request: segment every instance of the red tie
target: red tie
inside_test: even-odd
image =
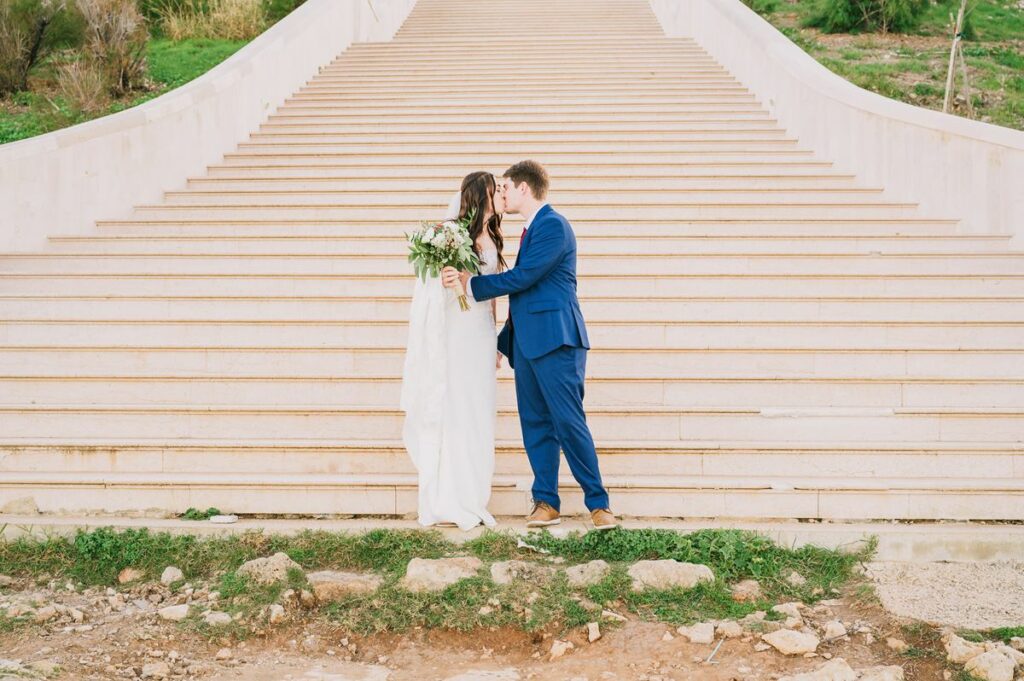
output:
[[[525,239],[527,229],[525,227],[520,238],[520,249],[522,245],[522,244]],[[509,325],[513,327],[511,313],[509,313],[508,320]],[[518,256],[517,254],[517,258],[518,260]]]

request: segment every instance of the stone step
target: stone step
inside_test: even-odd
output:
[[[761,109],[745,107],[739,109],[714,112],[689,111],[635,112],[618,112],[612,116],[600,111],[537,111],[531,116],[501,110],[485,110],[470,112],[459,109],[451,113],[435,110],[429,110],[414,114],[405,111],[389,110],[376,114],[350,110],[341,111],[297,112],[278,111],[268,116],[264,125],[279,124],[336,124],[392,127],[397,126],[426,128],[445,127],[462,130],[476,128],[509,130],[518,132],[525,128],[543,129],[551,126],[564,125],[571,129],[575,126],[582,128],[589,126],[604,129],[619,127],[656,128],[661,125],[684,127],[690,126],[739,124],[759,126],[777,122]]]
[[[811,242],[821,239],[840,238],[859,240],[884,239],[890,241],[931,237],[938,239],[964,239],[966,243],[976,238],[979,242],[1004,239],[1003,235],[970,235],[956,232],[956,220],[925,220],[918,218],[902,218],[887,220],[840,219],[824,224],[811,219],[793,220],[752,219],[748,220],[708,219],[678,221],[638,220],[622,221],[580,220],[573,222],[573,229],[581,242],[588,239],[620,237],[625,229],[638,235],[700,238],[713,235],[723,241],[745,239],[799,239]],[[395,239],[416,225],[404,220],[345,221],[339,220],[285,220],[278,222],[263,220],[120,220],[102,220],[98,223],[97,235],[104,237],[114,236],[168,238],[181,237],[251,238],[315,238],[360,237],[368,239]],[[513,248],[516,236],[523,231],[522,218],[508,214],[501,224],[507,240]]]
[[[615,511],[621,515],[702,518],[800,518],[830,520],[879,519],[1024,520],[1024,496],[1013,485],[965,481],[954,487],[947,479],[923,479],[908,483],[902,479],[865,482],[843,478],[816,480],[684,477],[606,478]],[[401,515],[416,513],[416,476],[364,475],[359,476],[323,475],[282,476],[230,473],[208,474],[72,474],[57,472],[5,476],[0,482],[0,503],[30,494],[43,513],[81,511],[115,513],[134,512],[143,507],[181,514],[189,507],[205,508],[215,506],[235,513]],[[529,512],[529,478],[515,476],[495,477],[489,509],[496,515],[522,516]],[[567,480],[559,489],[565,516],[584,513],[579,487]]]
[[[240,143],[231,156],[303,155],[308,154],[321,156],[359,154],[414,156],[433,155],[455,156],[462,154],[492,154],[505,153],[523,155],[550,154],[567,154],[600,155],[649,151],[664,154],[685,154],[703,150],[718,154],[740,151],[749,154],[798,151],[796,140],[780,138],[775,135],[757,138],[751,133],[746,133],[742,140],[730,135],[722,139],[651,139],[647,140],[619,139],[598,142],[561,139],[556,141],[493,139],[487,142],[452,140],[415,143],[391,140],[375,143],[357,138],[350,141],[328,141],[285,142],[256,141]]]
[[[571,161],[559,167],[567,174],[579,175],[584,172],[596,179],[618,179],[626,176],[649,179],[710,177],[744,178],[754,176],[766,176],[787,178],[811,174],[838,177],[842,174],[832,172],[832,164],[813,160],[767,159],[756,161],[722,161],[711,163],[690,158],[675,164],[637,162],[620,166],[595,159],[589,164]],[[403,166],[382,158],[372,163],[361,162],[357,163],[311,159],[302,163],[290,162],[279,162],[272,165],[242,159],[232,163],[219,163],[207,167],[208,178],[269,177],[398,178],[408,182],[415,182],[422,178],[444,176],[450,182],[482,166],[465,161],[452,161],[444,164]],[[493,172],[500,175],[505,168],[499,168]]]
[[[719,98],[681,98],[676,97],[667,102],[654,101],[650,98],[624,103],[611,98],[604,101],[598,99],[576,102],[541,97],[521,104],[539,115],[571,115],[581,108],[589,109],[592,119],[603,120],[623,114],[652,116],[667,115],[673,117],[689,113],[710,116],[745,114],[767,115],[759,103],[751,99],[726,101]],[[339,117],[350,114],[361,117],[371,116],[392,119],[404,117],[429,119],[431,112],[438,117],[449,117],[443,110],[453,104],[446,100],[425,100],[368,104],[364,102],[305,102],[285,103],[276,110],[277,115],[310,115],[316,113]],[[501,115],[509,111],[506,105],[488,100],[472,100],[458,105],[459,115]]]
[[[712,253],[636,256],[625,259],[620,256],[589,255],[580,259],[578,269],[581,275],[630,275],[640,266],[647,274],[814,274],[827,275],[872,274],[952,274],[1003,275],[1024,274],[1024,254],[1014,252],[924,255],[895,253],[876,254],[836,253],[716,254]],[[64,253],[0,253],[0,270],[14,272],[37,272],[41,271],[115,273],[144,272],[174,274],[341,274],[408,275],[409,264],[395,257],[309,254],[301,255],[246,254],[240,255]]]
[[[276,346],[255,336],[245,345],[228,346],[223,340],[201,345],[187,336],[150,341],[133,328],[123,329],[119,340],[102,346],[94,333],[90,343],[58,334],[61,344],[54,344],[54,335],[31,346],[29,338],[13,338],[0,345],[0,370],[6,376],[47,376],[127,374],[141,377],[155,372],[167,376],[203,375],[246,377],[273,376],[301,376],[315,379],[326,372],[367,378],[402,375],[405,357],[404,347],[394,345],[385,347],[341,346],[315,333]],[[593,341],[588,357],[588,376],[606,379],[651,379],[755,377],[768,381],[785,378],[880,379],[886,377],[970,380],[1024,377],[1024,356],[1019,343],[1011,349],[932,349],[910,348],[872,349],[778,348],[754,345],[730,350],[694,348],[612,347]]]
[[[704,69],[623,67],[598,73],[582,69],[560,71],[556,73],[538,73],[517,81],[517,87],[528,89],[535,87],[579,86],[598,87],[608,84],[633,86],[637,84],[670,86],[704,84],[740,85],[738,81],[724,69]],[[442,88],[448,91],[469,85],[476,87],[494,85],[493,71],[437,71],[419,74],[415,78],[405,73],[370,72],[346,71],[336,73],[321,73],[305,82],[299,91],[346,91],[350,88]]]
[[[902,442],[865,444],[857,442],[788,443],[784,441],[753,443],[723,441],[712,444],[682,440],[673,442],[602,441],[597,444],[603,475],[629,475],[640,469],[651,475],[724,477],[742,469],[747,476],[776,478],[778,488],[785,484],[780,478],[793,472],[797,478],[847,478],[865,483],[888,478],[922,479],[925,470],[930,478],[1015,479],[1024,472],[1024,447],[1018,444]],[[415,473],[402,441],[324,443],[319,441],[199,440],[159,440],[129,441],[106,438],[57,442],[43,438],[5,438],[0,441],[0,471],[27,474],[38,470],[61,471],[78,474],[215,473],[250,470],[253,461],[261,461],[261,470],[269,474],[341,475],[390,474],[406,475]],[[495,444],[495,472],[499,475],[531,475],[521,442],[498,440]],[[569,471],[563,457],[562,471]]]
[[[564,194],[582,190],[627,192],[636,190],[657,191],[719,191],[772,190],[790,192],[803,191],[832,191],[858,188],[852,176],[808,173],[797,175],[757,175],[753,174],[631,177],[627,178],[595,177],[559,177],[557,190]],[[395,177],[370,177],[346,176],[340,173],[294,177],[247,177],[245,171],[240,171],[235,177],[225,176],[192,177],[186,183],[186,190],[195,194],[229,192],[359,192],[366,196],[378,194],[392,196],[410,189],[412,183],[419,192],[438,191],[453,195],[457,187],[451,176]]]
[[[855,349],[905,350],[910,349],[956,351],[967,349],[1015,352],[1024,348],[1024,322],[954,322],[858,321],[834,320],[826,322],[716,322],[691,320],[635,323],[591,321],[586,326],[593,347],[611,351],[640,347],[647,349],[696,349],[725,352],[735,349],[759,349],[788,350],[801,348],[846,350]],[[344,346],[375,347],[404,347],[408,323],[356,320],[317,322],[260,318],[244,321],[167,319],[152,321],[111,318],[98,323],[92,320],[5,320],[0,327],[0,343],[22,345],[50,345],[58,337],[64,345],[96,345],[119,346],[135,343],[165,347],[197,344],[211,348],[323,347]]]
[[[582,207],[635,205],[656,206],[681,206],[702,205],[705,201],[713,205],[728,202],[741,204],[758,203],[764,205],[841,204],[862,203],[868,205],[906,206],[915,204],[898,203],[886,200],[881,190],[864,188],[814,189],[754,189],[748,188],[726,189],[621,189],[612,193],[602,188],[576,190],[552,190],[549,195],[552,205]],[[426,212],[445,206],[454,193],[450,190],[431,190],[411,189],[404,191],[321,190],[309,188],[284,192],[276,188],[256,188],[245,191],[212,190],[204,191],[185,190],[165,192],[165,201],[158,206],[237,206],[258,207],[266,206],[365,207],[415,208]]]
[[[887,376],[879,368],[870,377],[816,376],[794,377],[709,377],[604,378],[599,361],[587,378],[586,405],[600,407],[678,406],[684,408],[725,407],[791,407],[826,404],[832,407],[941,407],[945,406],[1013,408],[1024,401],[1024,374],[1014,378],[1005,371],[995,378],[967,378]],[[91,404],[109,401],[128,404],[190,404],[299,405],[308,403],[338,406],[397,406],[400,402],[402,376],[359,376],[322,373],[312,376],[251,376],[192,374],[165,375],[156,371],[102,375],[71,375],[29,374],[26,367],[0,377],[0,404]],[[512,409],[517,404],[513,377],[504,372],[498,377],[497,406]],[[825,360],[828,353],[818,353]]]
[[[827,299],[806,297],[780,298],[749,297],[741,298],[692,297],[613,297],[581,297],[580,304],[585,318],[594,321],[642,322],[681,319],[729,322],[734,321],[877,321],[881,320],[928,321],[1001,321],[1024,322],[1024,297],[990,298],[950,298],[927,297],[908,298],[868,297]],[[0,319],[143,319],[156,321],[163,318],[245,320],[267,316],[276,319],[306,321],[330,321],[340,319],[407,321],[410,305],[410,297],[272,296],[226,296],[210,294],[178,297],[167,296],[0,295]],[[507,316],[508,304],[502,300],[497,306],[499,320]]]
[[[709,145],[713,142],[735,143],[737,139],[754,142],[756,147],[767,142],[787,142],[784,130],[771,126],[751,127],[746,122],[734,128],[724,126],[716,130],[642,131],[615,130],[607,131],[533,131],[526,135],[505,131],[456,131],[448,130],[437,132],[335,132],[315,130],[297,131],[274,130],[254,133],[248,137],[250,141],[239,145],[239,149],[288,146],[324,146],[331,150],[336,147],[380,145],[387,149],[400,145],[410,146],[415,150],[422,145],[428,147],[439,144],[455,149],[469,144],[502,146],[509,143],[509,139],[514,137],[517,145],[525,142],[575,146],[584,144],[590,147],[611,148],[629,142],[647,143],[656,141],[668,144],[694,142]]]
[[[711,97],[729,100],[736,98],[753,99],[753,94],[740,84],[728,81],[714,83],[646,82],[594,85],[578,82],[571,84],[545,84],[524,85],[517,87],[517,95],[530,98],[557,97],[561,100],[569,98],[649,97],[690,99]],[[473,101],[461,94],[452,94],[459,91],[456,85],[425,85],[397,88],[386,86],[350,85],[342,87],[322,86],[304,86],[284,101],[291,102],[305,101],[402,100],[412,100],[422,98],[453,97],[453,103],[460,101]],[[500,84],[472,86],[472,92],[479,98],[494,98],[507,95],[508,90]],[[469,84],[461,84],[464,89]]]
[[[313,118],[306,122],[289,120],[286,116],[261,125],[258,132],[251,135],[250,139],[281,135],[337,136],[386,137],[396,139],[408,139],[415,137],[446,140],[454,136],[493,139],[513,134],[519,140],[538,138],[545,139],[555,134],[573,137],[589,136],[617,138],[627,134],[631,136],[674,136],[720,134],[740,135],[754,132],[779,134],[783,132],[774,119],[761,118],[678,120],[666,122],[635,120],[605,122],[599,121],[564,121],[538,122],[526,130],[522,130],[523,123],[480,120],[463,122],[433,122],[415,123],[402,119],[359,123],[323,121]],[[559,177],[560,182],[567,178]]]
[[[683,220],[699,218],[724,218],[738,220],[750,217],[783,219],[814,218],[823,221],[841,217],[884,218],[919,216],[918,207],[914,204],[869,200],[815,201],[813,196],[790,202],[708,200],[702,201],[696,197],[676,200],[672,203],[635,205],[626,203],[612,205],[562,204],[558,206],[559,211],[576,219],[584,219],[629,222],[636,220]],[[130,217],[141,219],[170,219],[185,220],[213,218],[240,220],[262,219],[269,220],[333,220],[356,221],[387,219],[408,221],[409,226],[416,226],[423,219],[437,219],[446,206],[434,204],[418,206],[358,205],[333,204],[329,202],[310,205],[281,201],[275,204],[255,205],[232,205],[213,203],[185,205],[163,204],[139,205],[132,210]]]
[[[852,236],[769,237],[765,236],[726,237],[709,235],[679,236],[643,234],[643,230],[629,230],[631,234],[618,237],[606,236],[578,237],[578,248],[581,255],[598,253],[613,254],[688,252],[906,252],[1000,252],[1006,250],[1010,235]],[[90,252],[203,253],[268,253],[379,254],[401,256],[406,254],[408,245],[404,235],[387,237],[361,236],[223,236],[194,234],[187,235],[50,236],[52,251]],[[515,233],[505,233],[507,244],[503,252],[508,261],[513,262],[518,250]]]
[[[665,441],[683,438],[713,442],[724,438],[759,441],[782,438],[794,441],[819,441],[826,438],[898,441],[1021,442],[1024,438],[1024,411],[1017,409],[975,408],[808,408],[744,409],[732,407],[689,410],[673,407],[589,408],[587,417],[595,439],[610,438]],[[155,432],[165,437],[206,438],[252,437],[288,439],[298,433],[313,432],[326,442],[342,439],[395,439],[401,432],[404,413],[388,408],[327,406],[244,406],[193,404],[187,405],[0,405],[0,418],[5,422],[5,437],[32,437],[44,431],[49,437],[80,438],[89,437],[144,438]],[[512,410],[498,409],[495,438],[512,440],[520,436],[519,416]],[[1023,478],[1015,483],[1024,486]]]
[[[666,276],[634,274],[619,276],[579,276],[579,292],[583,297],[632,296],[707,296],[711,291],[720,296],[806,297],[809,290],[819,297],[963,297],[1024,296],[1024,275],[1010,276],[838,276],[742,275],[722,277],[683,274]],[[349,275],[321,276],[289,275],[280,276],[242,275],[164,275],[144,273],[113,275],[81,273],[14,273],[0,271],[0,289],[7,295],[29,294],[84,295],[191,295],[215,293],[219,295],[257,295],[351,296],[368,295],[387,297],[408,295],[413,285],[412,275],[388,277]]]

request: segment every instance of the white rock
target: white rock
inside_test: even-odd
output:
[[[586,563],[567,568],[565,572],[570,586],[577,588],[581,588],[594,585],[600,582],[607,576],[611,569],[609,564],[603,560],[594,560]]]
[[[164,662],[155,662],[153,663],[145,664],[142,668],[141,678],[146,679],[166,679],[170,674],[170,668],[168,664]]]
[[[269,608],[268,620],[270,624],[278,624],[285,619],[285,608],[279,604],[272,604]]]
[[[965,670],[983,681],[1013,681],[1015,665],[1014,661],[998,650],[993,650],[973,657],[965,664]]]
[[[1024,653],[1021,652],[1005,644],[995,644],[994,650],[997,650],[1013,660],[1017,667],[1024,667]]]
[[[218,611],[212,611],[204,614],[203,618],[206,623],[211,626],[224,626],[229,624],[233,621],[231,615],[227,613]]]
[[[498,585],[507,585],[516,580],[527,580],[535,583],[548,577],[551,573],[551,568],[526,561],[512,560],[492,564],[490,571],[492,580]]]
[[[864,669],[860,671],[859,681],[904,681],[904,673],[902,667],[896,666],[877,666]]]
[[[663,560],[640,561],[631,566],[628,572],[633,581],[632,585],[633,591],[640,591],[647,588],[666,589],[677,587],[688,589],[693,587],[702,582],[714,582],[714,575],[710,568],[705,565],[681,562],[669,559]]]
[[[520,681],[521,677],[515,669],[507,668],[502,670],[488,671],[483,671],[471,670],[452,677],[448,677],[443,681]],[[388,677],[386,673],[384,676],[380,677],[382,681]]]
[[[754,644],[754,650],[758,652],[764,652],[772,649],[773,647],[763,642],[759,642]]]
[[[806,579],[799,573],[794,570],[786,577],[786,581],[793,586],[798,587],[802,586],[806,584]]]
[[[271,585],[286,580],[289,569],[302,569],[300,565],[294,561],[286,554],[281,551],[272,556],[254,559],[245,563],[236,570],[238,575],[247,577],[256,583],[262,585]]]
[[[614,621],[625,622],[629,619],[613,611],[605,609],[601,612],[602,619],[605,619]]]
[[[550,660],[558,659],[562,657],[570,650],[574,648],[574,643],[567,641],[555,640],[552,645],[550,652]]]
[[[772,611],[793,618],[802,619],[801,608],[801,604],[797,602],[790,602],[788,603],[779,604],[772,607]]]
[[[587,624],[588,630],[588,640],[591,644],[601,638],[601,634],[598,622],[592,622]]]
[[[802,673],[790,676],[784,676],[778,681],[857,681],[858,675],[843,658],[836,658],[826,663],[814,671]]]
[[[141,579],[146,575],[143,570],[128,567],[121,570],[118,576],[118,581],[120,584],[124,584]]]
[[[673,641],[675,637],[669,632],[666,631],[662,637],[662,641],[666,642]]]
[[[187,617],[189,609],[189,605],[185,604],[180,605],[170,606],[161,609],[158,611],[158,615],[161,619],[169,621],[181,621]]]
[[[737,602],[753,602],[763,599],[763,592],[760,583],[756,580],[748,579],[739,582],[730,587],[732,599]]]
[[[477,572],[483,565],[481,561],[474,557],[455,557],[457,558],[433,559],[413,558],[407,566],[406,574],[402,581],[404,587],[414,592],[439,591],[461,580],[476,576]]]
[[[1010,646],[1019,651],[1024,651],[1024,637],[1012,637],[1010,640]]]
[[[720,623],[716,628],[716,632],[720,637],[729,639],[742,637],[744,633],[743,627],[738,622],[731,620],[727,620]]]
[[[57,617],[58,613],[57,609],[52,605],[47,605],[36,610],[35,614],[33,618],[36,623],[44,623]]]
[[[184,576],[181,570],[174,566],[168,566],[163,571],[160,580],[162,584],[169,585],[177,581],[183,580]]]
[[[980,644],[969,642],[960,637],[955,634],[950,632],[943,637],[943,641],[947,654],[948,661],[958,664],[965,664],[971,659],[985,652],[984,647]]]
[[[812,634],[800,632],[789,629],[783,629],[761,636],[762,640],[769,644],[780,652],[787,655],[800,655],[811,652],[815,652],[820,642],[818,638]]]
[[[215,656],[217,660],[226,660],[232,658],[232,652],[230,648],[225,647],[218,650]]]
[[[901,639],[893,637],[886,638],[886,646],[897,653],[905,653],[910,647],[906,642]]]
[[[317,601],[324,603],[336,602],[354,594],[364,594],[376,591],[380,586],[383,580],[379,575],[324,570],[308,574],[307,577]]]
[[[714,641],[715,628],[713,624],[707,622],[703,623],[698,623],[691,626],[681,626],[677,628],[677,633],[692,643],[699,644],[710,644]]]
[[[826,623],[823,635],[824,640],[828,641],[840,638],[846,635],[847,631],[844,625],[839,620],[833,620]]]

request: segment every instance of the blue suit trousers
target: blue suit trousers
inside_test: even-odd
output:
[[[583,490],[586,507],[590,510],[609,508],[609,496],[602,482],[594,443],[583,409],[586,348],[565,345],[534,359],[527,358],[513,341],[517,400],[525,446],[535,476],[532,491],[533,500],[546,502],[559,511],[558,478],[560,451],[564,453],[572,474]]]

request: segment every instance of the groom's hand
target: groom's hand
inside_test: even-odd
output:
[[[496,370],[500,370],[500,369],[502,365],[502,360],[503,356],[501,352],[497,352],[496,366]]]

